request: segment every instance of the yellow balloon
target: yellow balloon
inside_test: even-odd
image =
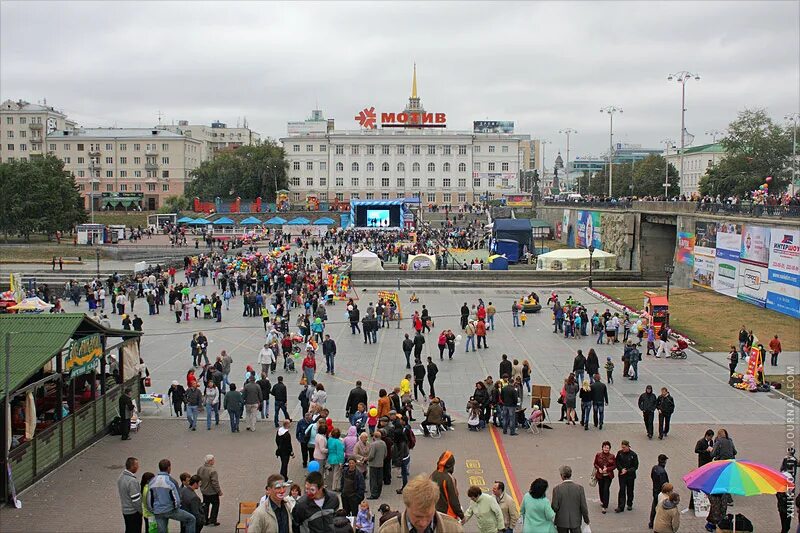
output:
[[[378,412],[376,408],[374,407],[373,407],[369,410],[369,414],[372,418],[373,417],[377,416]]]

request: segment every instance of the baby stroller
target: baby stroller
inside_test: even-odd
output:
[[[688,343],[686,339],[682,337],[678,337],[677,342],[670,350],[669,358],[678,359],[687,359],[686,351],[688,347]]]
[[[301,350],[300,350],[299,346],[294,345],[292,353],[285,357],[284,362],[284,371],[291,373],[296,372],[295,362],[295,358],[299,358]]]

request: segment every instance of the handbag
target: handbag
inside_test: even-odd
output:
[[[557,403],[563,405],[564,403],[564,398],[563,396],[559,396],[557,399]]]
[[[144,384],[146,387],[150,387],[152,382],[151,383],[151,378],[152,377],[148,376],[144,379]]]
[[[590,478],[589,481],[589,485],[593,487],[597,486],[597,481],[598,481],[596,476],[597,474],[597,470],[596,466],[593,465]]]

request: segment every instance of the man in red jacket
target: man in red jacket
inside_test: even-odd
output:
[[[483,318],[479,318],[476,324],[475,328],[477,339],[477,347],[480,348],[483,342],[483,348],[488,348],[486,337],[486,333],[487,331],[485,322]]]

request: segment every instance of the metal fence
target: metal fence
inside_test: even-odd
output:
[[[774,205],[776,206],[754,204],[750,203],[732,205],[719,203],[697,203],[697,212],[703,212],[711,214],[724,215],[732,215],[760,217],[796,218],[800,217],[800,206],[796,205]]]
[[[699,212],[717,215],[756,217],[800,218],[800,205],[777,205],[773,206],[748,203],[735,204],[688,202],[654,202],[622,200],[616,201],[567,201],[547,200],[540,203],[545,206],[583,208],[612,209],[636,209],[644,211],[652,210],[666,213],[672,211],[679,213]]]

